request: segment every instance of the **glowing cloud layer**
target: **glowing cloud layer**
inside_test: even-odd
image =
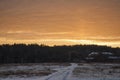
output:
[[[120,47],[120,0],[0,0],[0,44],[10,43],[26,43],[26,44],[30,43],[34,43],[52,45],[61,45],[65,44],[69,45],[74,44],[92,44],[105,45],[109,45],[115,47]]]

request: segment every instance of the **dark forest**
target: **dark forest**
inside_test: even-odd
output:
[[[0,62],[1,64],[6,63],[34,63],[51,62],[120,62],[120,48],[114,48],[106,46],[90,45],[79,45],[65,46],[67,45],[59,46],[52,46],[54,47],[44,45],[32,44],[27,44],[29,45],[23,44],[14,44],[12,45],[6,44],[0,46]],[[106,55],[101,53],[103,52],[107,52],[112,53],[112,57],[115,57],[110,59],[109,60],[110,55]],[[100,54],[94,55],[91,57],[94,59],[91,59],[89,55],[91,55],[89,54],[93,52],[97,52]]]

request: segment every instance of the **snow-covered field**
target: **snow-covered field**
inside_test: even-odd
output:
[[[111,63],[107,64],[109,63],[102,64],[104,63],[92,63],[88,64],[86,63],[82,63],[80,64],[75,68],[73,72],[73,76],[79,78],[81,80],[120,80],[120,64],[109,64]]]
[[[10,64],[0,65],[0,80],[120,80],[120,64],[110,64],[106,63],[108,64],[98,63],[69,63],[71,64],[67,63],[42,63],[40,64]]]

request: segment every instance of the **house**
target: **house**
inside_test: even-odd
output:
[[[86,57],[87,62],[88,61],[99,62],[116,62],[114,61],[120,62],[120,56],[115,56],[114,53],[108,52],[92,52],[87,56],[89,57]]]

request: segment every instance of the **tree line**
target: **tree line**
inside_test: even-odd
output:
[[[65,46],[67,45],[59,46],[52,46],[52,47],[50,46],[34,44],[27,44],[29,45],[23,44],[15,44],[11,45],[7,44],[2,44],[4,45],[0,45],[0,63],[33,63],[50,62],[75,62],[86,61],[86,57],[88,57],[88,55],[92,52],[109,52],[114,53],[115,56],[120,56],[120,48],[114,48],[105,46],[91,45],[79,45]]]

